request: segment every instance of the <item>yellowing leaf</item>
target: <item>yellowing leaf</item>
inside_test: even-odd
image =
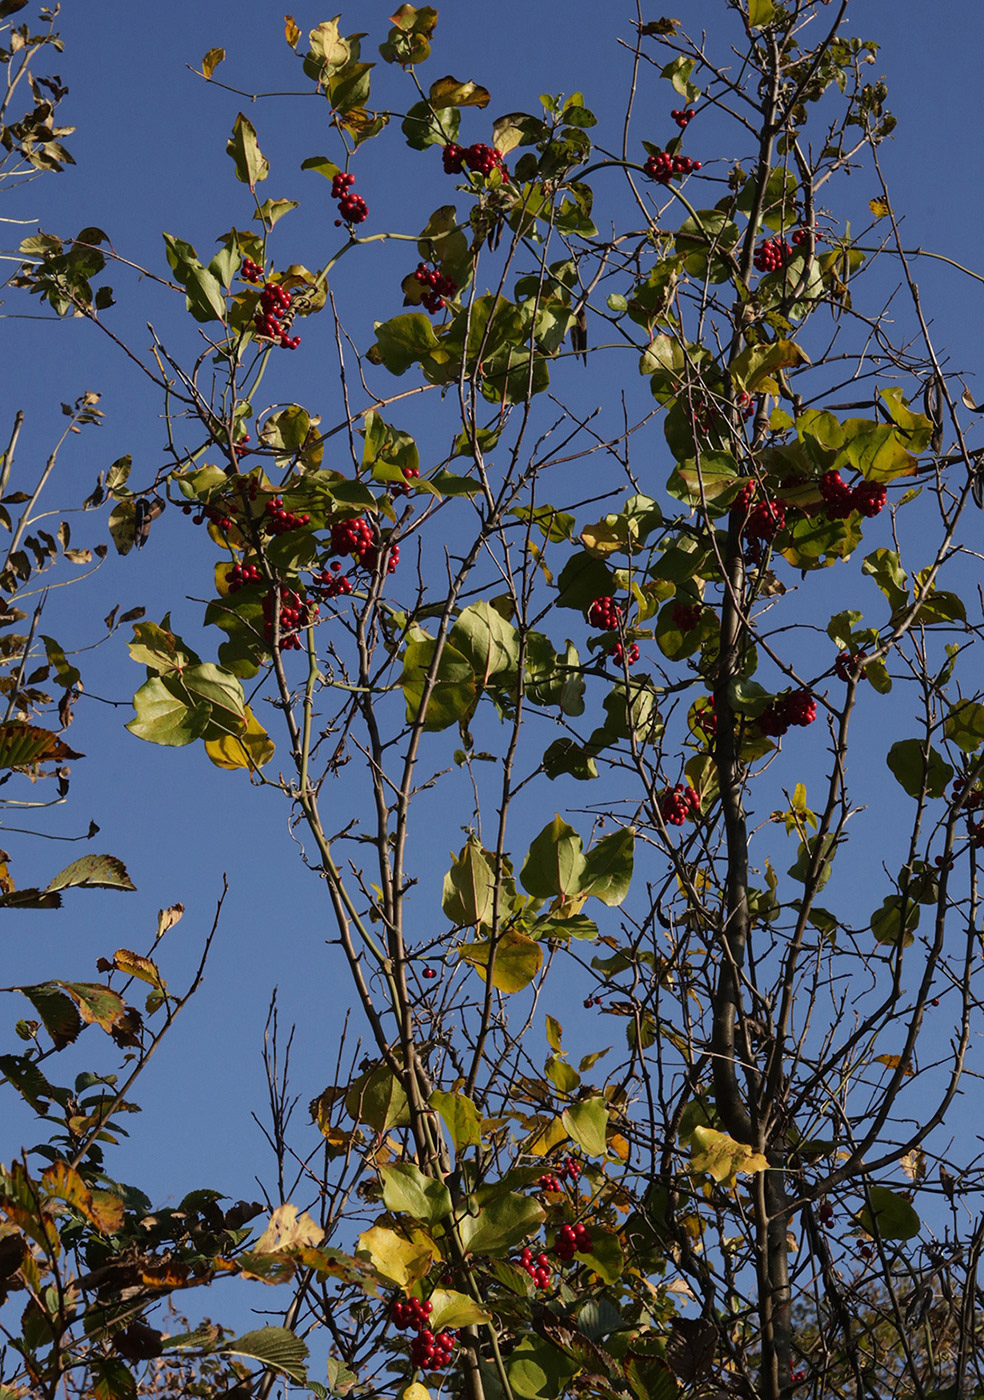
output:
[[[163,910],[159,910],[156,938],[159,938],[180,920],[184,912],[184,905],[179,902]]]
[[[560,1116],[544,1121],[537,1118],[524,1121],[524,1126],[534,1126],[534,1134],[523,1144],[523,1151],[532,1156],[547,1156],[561,1143],[567,1140],[570,1136]]]
[[[298,1215],[297,1207],[286,1202],[274,1210],[266,1229],[252,1248],[252,1253],[265,1254],[281,1252],[294,1247],[317,1246],[325,1234],[307,1212]]]
[[[376,1225],[359,1235],[359,1252],[367,1254],[374,1268],[381,1274],[404,1289],[425,1275],[436,1255],[436,1246],[421,1232],[414,1232],[410,1239],[389,1228]]]
[[[763,1154],[755,1152],[751,1146],[737,1142],[724,1132],[698,1125],[694,1129],[690,1139],[693,1148],[692,1165],[695,1171],[708,1173],[717,1181],[733,1185],[738,1171],[747,1175],[766,1170],[768,1166],[767,1158]]]
[[[418,1382],[412,1382],[403,1389],[400,1396],[400,1400],[431,1400],[430,1392],[426,1387]]]
[[[869,209],[877,220],[887,216],[891,213],[891,207],[888,201],[883,197],[877,197],[869,200]]]
[[[253,770],[263,767],[273,756],[276,747],[268,734],[256,718],[249,706],[245,708],[246,728],[240,735],[226,734],[217,739],[205,741],[206,754],[216,766],[228,770],[247,768]]]
[[[155,963],[151,959],[122,948],[115,951],[113,961],[116,968],[126,974],[148,983],[158,991],[163,992],[166,986]]]
[[[544,953],[538,943],[515,930],[506,930],[496,944],[492,975],[494,988],[505,993],[518,992],[528,986],[541,968]],[[458,950],[459,957],[473,966],[484,981],[487,977],[487,969],[492,950],[491,942],[482,942],[461,945]]]
[[[904,1065],[903,1072],[905,1076],[911,1076],[913,1072],[912,1068],[908,1063],[904,1063],[903,1059],[900,1055],[885,1054],[874,1057],[875,1062],[882,1064],[891,1069],[896,1069]]]
[[[206,79],[210,79],[215,69],[226,57],[226,51],[222,48],[212,48],[207,51],[202,60],[202,71],[203,75]]]
[[[912,1182],[920,1182],[926,1175],[926,1160],[924,1151],[918,1147],[912,1149],[900,1158],[900,1166]]]

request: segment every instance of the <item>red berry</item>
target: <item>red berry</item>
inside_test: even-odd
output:
[[[667,825],[682,826],[688,815],[696,814],[700,811],[701,801],[700,796],[690,784],[681,784],[665,791],[659,802],[660,814]]]
[[[437,973],[435,969],[428,967],[423,970],[423,977],[426,979],[431,980],[437,977]]]

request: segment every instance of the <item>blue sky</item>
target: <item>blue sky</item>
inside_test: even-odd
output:
[[[121,633],[91,655],[71,743],[89,756],[75,767],[71,803],[52,817],[49,829],[68,836],[99,822],[98,847],[121,856],[139,889],[135,896],[77,892],[60,915],[20,912],[8,950],[8,983],[93,975],[96,956],[150,943],[158,909],[181,900],[188,909],[164,960],[175,984],[193,968],[227,871],[230,891],[204,988],[145,1075],[135,1096],[148,1107],[117,1162],[117,1171],[161,1199],[202,1184],[249,1197],[254,1172],[269,1177],[270,1163],[249,1112],[262,1111],[261,1034],[272,987],[278,984],[282,1020],[300,1022],[295,1059],[300,1108],[328,1082],[347,989],[322,945],[331,932],[319,882],[302,868],[281,799],[210,767],[197,747],[175,752],[140,743],[122,730],[141,673],[128,661]],[[104,228],[120,255],[164,273],[162,229],[188,239],[207,258],[214,237],[251,216],[248,192],[235,181],[224,146],[238,110],[247,111],[274,169],[263,193],[299,199],[302,207],[277,227],[275,259],[320,267],[340,242],[326,182],[298,168],[308,155],[335,155],[322,104],[313,98],[279,98],[251,104],[188,71],[214,45],[229,51],[216,77],[247,91],[301,88],[300,66],[282,39],[281,6],[228,0],[139,7],[108,0],[95,7],[68,0],[61,16],[66,49],[59,69],[71,92],[61,112],[79,130],[68,142],[78,164],[59,176],[35,181],[8,200],[3,213],[65,235],[91,224]],[[910,246],[930,247],[972,267],[979,255],[981,218],[979,60],[984,44],[984,8],[956,0],[932,12],[913,0],[855,0],[856,32],[883,44],[871,76],[885,74],[900,128],[884,149],[884,163]],[[427,79],[446,73],[483,83],[493,94],[489,110],[464,114],[467,140],[486,139],[491,117],[512,110],[536,110],[538,93],[582,90],[613,147],[618,141],[629,55],[616,38],[630,35],[635,6],[502,0],[489,8],[456,3],[442,7]],[[0,423],[22,406],[28,415],[19,458],[25,464],[47,452],[55,426],[52,407],[90,388],[101,392],[106,426],[89,430],[65,450],[65,477],[86,484],[123,452],[133,453],[135,481],[148,481],[162,460],[163,427],[155,391],[84,321],[7,320],[7,366],[0,395]],[[47,628],[66,643],[98,639],[110,608],[143,605],[154,621],[172,607],[175,625],[207,653],[196,603],[208,593],[211,552],[175,510],[155,524],[148,549],[108,563],[97,579],[55,600]],[[417,230],[406,214],[446,198],[436,152],[411,153],[395,128],[360,152],[355,168],[372,213],[371,229]],[[936,333],[981,399],[980,332],[984,287],[938,264],[918,263],[917,274]],[[371,320],[397,313],[407,255],[398,245],[347,258],[334,282],[343,316],[361,348],[371,343]],[[325,317],[306,326],[304,347],[268,375],[269,398],[304,402],[333,422],[340,411],[329,325]],[[110,322],[122,337],[144,347],[147,319],[185,353],[195,337],[153,288],[113,272],[119,302]],[[20,885],[58,870],[82,848],[5,835]],[[637,98],[638,131],[664,140],[669,88],[651,82]],[[390,4],[366,0],[342,13],[343,29],[368,29],[373,47],[384,35]],[[675,7],[691,31],[717,24],[718,5],[704,0]],[[454,822],[435,841],[434,881],[463,836]],[[843,192],[859,217],[877,188],[866,173]],[[598,1033],[571,982],[572,1024],[597,1041]],[[712,160],[713,125],[692,128],[688,149]],[[379,68],[380,101],[401,102],[399,73]],[[339,778],[338,806],[360,801],[354,764]],[[608,370],[600,395],[637,372],[629,359]],[[294,13],[302,32],[331,15],[300,3]],[[426,432],[426,410],[410,408],[392,418]],[[92,543],[105,527],[90,516],[75,528]],[[4,1159],[20,1146],[16,1116],[11,1114]],[[868,846],[858,857],[876,866],[880,852]],[[573,365],[562,370],[564,385],[579,385]],[[10,297],[7,312],[37,309]],[[558,788],[557,804],[585,796]]]

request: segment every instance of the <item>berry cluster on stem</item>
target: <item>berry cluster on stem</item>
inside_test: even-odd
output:
[[[668,825],[683,826],[688,815],[696,815],[700,812],[701,802],[699,793],[689,784],[679,784],[663,792],[659,802],[659,810],[663,820]]]
[[[884,507],[887,497],[886,487],[881,482],[863,481],[854,488],[847,485],[836,470],[830,470],[820,480],[820,491],[823,498],[826,514],[829,519],[847,518],[854,510],[868,518],[875,518]]]
[[[863,674],[863,668],[868,656],[864,651],[850,652],[846,651],[838,656],[834,669],[837,677],[846,683],[853,678]]]
[[[265,519],[264,523],[268,532],[275,537],[287,532],[306,527],[310,521],[310,516],[306,514],[296,514],[284,508],[281,496],[275,496],[268,501],[265,508]]]
[[[704,609],[701,603],[687,604],[678,601],[674,606],[672,614],[674,623],[681,631],[686,633],[692,631],[698,624],[703,614]]]
[[[655,155],[650,155],[643,167],[646,174],[659,183],[669,184],[674,175],[687,175],[701,170],[702,163],[681,155],[672,155],[665,151]]]
[[[279,650],[301,650],[298,631],[312,624],[320,611],[318,605],[309,603],[293,590],[278,584],[279,604]],[[275,594],[271,592],[264,596],[262,604],[265,636],[268,642],[272,642],[274,634]]]
[[[338,172],[332,180],[331,195],[338,203],[340,217],[335,221],[336,227],[346,223],[352,225],[364,222],[368,215],[368,207],[363,197],[353,192],[352,187],[355,182],[355,175],[351,172]]]
[[[692,109],[681,110],[673,109],[670,113],[671,118],[681,130],[685,130],[695,115],[695,111]]]
[[[429,268],[425,262],[421,261],[413,275],[416,281],[429,289],[421,298],[424,307],[433,314],[444,308],[446,304],[446,298],[453,297],[458,293],[458,285],[454,279],[435,268]]]
[[[527,1273],[537,1288],[543,1290],[549,1288],[552,1276],[552,1272],[548,1256],[542,1252],[534,1258],[532,1249],[527,1247],[522,1250],[516,1264]]]
[[[291,292],[280,284],[266,281],[254,318],[254,331],[257,336],[278,342],[282,349],[295,349],[300,343],[300,336],[292,337],[288,334],[284,319],[290,311],[292,300]]]
[[[589,1253],[593,1246],[593,1241],[589,1230],[583,1223],[579,1222],[574,1225],[563,1225],[558,1232],[553,1246],[556,1254],[564,1262],[570,1262],[574,1257],[576,1253]]]
[[[443,147],[443,166],[446,174],[460,174],[465,166],[471,171],[479,173],[487,177],[494,169],[499,168],[504,179],[508,179],[509,175],[503,156],[496,148],[482,143],[474,143],[466,149],[452,142]]]
[[[809,690],[800,689],[775,698],[755,721],[760,733],[768,737],[782,737],[791,725],[806,727],[814,722],[817,710],[816,701]]]

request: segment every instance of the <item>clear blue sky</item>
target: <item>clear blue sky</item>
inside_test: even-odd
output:
[[[140,892],[131,896],[78,892],[59,915],[11,912],[5,983],[94,975],[95,957],[150,942],[158,908],[181,900],[188,910],[165,960],[175,983],[194,965],[226,871],[231,888],[205,987],[141,1082],[136,1098],[149,1107],[116,1165],[120,1174],[162,1198],[202,1184],[247,1197],[271,1165],[249,1111],[262,1111],[261,1032],[272,986],[278,983],[283,1021],[298,1020],[295,1088],[303,1105],[328,1082],[347,989],[322,944],[332,934],[319,884],[299,862],[282,801],[208,765],[198,747],[172,752],[140,743],[122,730],[140,676],[119,636],[89,658],[84,675],[93,698],[81,704],[69,741],[90,757],[76,765],[71,802],[49,828],[71,835],[95,819],[102,829],[97,846],[123,858]],[[319,267],[339,242],[326,183],[298,168],[307,155],[335,155],[322,104],[312,98],[280,99],[250,105],[189,72],[214,45],[229,51],[217,76],[246,90],[300,88],[299,65],[282,40],[281,6],[226,0],[153,6],[67,0],[61,19],[66,48],[59,71],[71,89],[61,113],[79,129],[69,142],[78,166],[25,187],[2,211],[63,235],[100,225],[122,255],[163,273],[162,228],[189,240],[206,256],[215,236],[250,219],[249,193],[234,180],[224,146],[237,111],[246,110],[274,167],[264,193],[301,200],[301,208],[278,226],[275,258]],[[980,56],[984,48],[984,8],[970,0],[952,0],[932,11],[915,0],[854,0],[855,32],[884,45],[871,76],[886,75],[899,127],[883,158],[911,244],[931,247],[973,267],[980,254]],[[617,144],[628,58],[616,37],[630,35],[635,6],[506,0],[484,7],[455,1],[442,7],[428,79],[447,73],[482,83],[493,92],[489,111],[464,114],[468,140],[486,139],[491,116],[536,107],[539,92],[581,89]],[[6,367],[0,399],[0,431],[19,406],[28,414],[19,460],[45,453],[57,424],[57,404],[91,388],[102,392],[105,428],[89,431],[66,451],[65,471],[86,484],[120,454],[133,453],[135,482],[148,480],[162,460],[163,431],[156,394],[87,323],[17,320],[3,323]],[[55,600],[45,627],[65,642],[99,638],[110,607],[143,605],[153,620],[172,607],[176,626],[208,652],[191,599],[208,594],[211,553],[174,510],[155,525],[148,549],[108,563],[98,581]],[[440,202],[439,160],[407,151],[396,128],[360,153],[356,166],[375,229],[417,230],[405,213]],[[984,288],[937,265],[921,264],[920,283],[939,338],[984,398],[980,343]],[[371,342],[371,319],[396,314],[406,254],[395,248],[370,257],[349,257],[335,281],[344,318],[362,348]],[[304,327],[305,347],[268,376],[269,398],[304,402],[333,422],[340,412],[329,325],[325,317]],[[116,273],[119,305],[111,323],[125,339],[146,346],[148,318],[187,352],[194,340],[162,296]],[[21,885],[65,865],[81,848],[4,835]],[[365,0],[342,13],[343,28],[369,30],[373,47],[384,35],[390,3]],[[669,89],[651,84],[638,97],[640,135],[652,113],[654,140],[663,134]],[[672,5],[692,32],[716,22],[712,0]],[[398,102],[399,73],[380,69],[380,101]],[[355,764],[339,780],[338,806],[357,802]],[[862,175],[846,196],[861,210],[877,189]],[[304,2],[294,12],[303,32],[329,15]],[[438,861],[463,839],[454,824],[436,840]],[[13,1115],[0,1158],[6,1159],[22,1145]],[[103,528],[90,518],[76,526],[80,538]],[[584,800],[559,788],[556,802]]]

